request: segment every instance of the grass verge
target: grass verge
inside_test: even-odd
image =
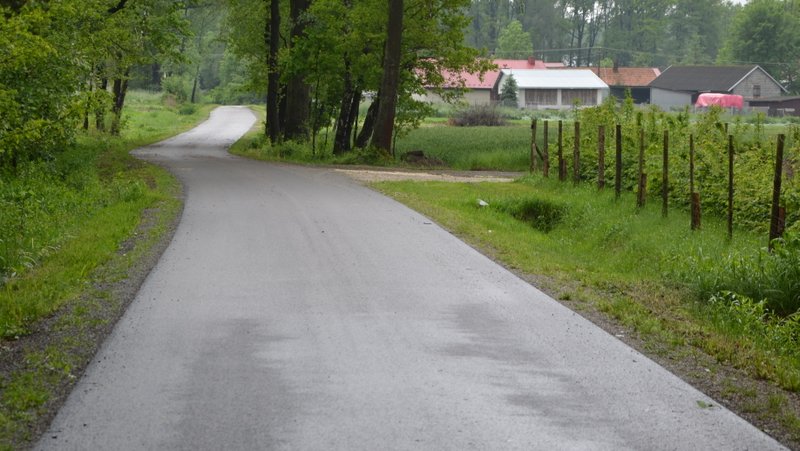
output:
[[[57,183],[74,180],[71,174],[80,174],[80,183],[66,183],[54,194],[67,193],[74,198],[74,205],[62,205],[56,224],[48,225],[53,219],[43,214],[30,223],[29,235],[48,227],[59,228],[60,235],[42,234],[50,240],[39,245],[49,249],[27,265],[16,268],[0,287],[0,324],[5,339],[0,345],[0,449],[29,449],[42,433],[65,398],[72,383],[79,376],[104,337],[111,329],[166,244],[181,207],[180,187],[176,179],[162,168],[139,161],[128,155],[131,149],[154,142],[188,129],[205,118],[212,106],[203,106],[185,114],[161,104],[159,96],[133,92],[122,136],[116,139],[92,131],[81,137],[76,148],[64,154],[71,160],[68,171],[53,179]],[[30,189],[40,199],[50,199],[44,191]]]
[[[765,328],[741,327],[746,318],[752,318],[745,303],[710,303],[697,298],[679,277],[685,262],[698,253],[721,258],[733,252],[749,253],[766,244],[764,237],[745,230],[737,230],[733,242],[727,242],[724,224],[707,217],[702,231],[690,232],[688,216],[675,210],[667,219],[661,216],[660,205],[638,210],[632,194],[625,194],[616,202],[612,191],[600,192],[589,186],[575,186],[533,176],[513,184],[454,184],[438,182],[385,182],[374,185],[381,191],[423,213],[563,302],[625,340],[791,447],[800,448],[800,401],[799,397],[800,355],[794,348],[777,344],[769,330],[779,330],[780,324],[766,324],[761,317],[756,321]],[[489,207],[479,207],[478,198],[488,202]]]

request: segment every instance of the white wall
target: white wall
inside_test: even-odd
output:
[[[692,94],[687,93],[672,91],[656,88],[651,88],[651,104],[655,105],[664,110],[669,110],[673,107],[684,107],[682,106],[692,105]]]

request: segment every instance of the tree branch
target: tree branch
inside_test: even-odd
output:
[[[125,7],[128,0],[119,0],[116,6],[114,6],[108,9],[108,11],[107,11],[109,15],[112,15],[121,10]]]

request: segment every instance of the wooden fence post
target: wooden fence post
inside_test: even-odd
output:
[[[663,154],[662,199],[662,217],[668,217],[669,193],[669,131],[665,129],[663,140]]]
[[[598,131],[598,189],[603,190],[605,187],[605,126],[600,124]]]
[[[559,180],[563,182],[566,178],[566,166],[565,161],[563,157],[563,121],[559,119],[558,124],[558,160]]]
[[[769,240],[769,249],[772,250],[772,241],[782,236],[783,229],[780,226],[780,200],[782,180],[785,134],[779,134],[777,138],[777,144],[773,191]]]
[[[549,177],[549,140],[549,121],[545,120],[543,122],[544,127],[543,132],[543,141],[542,163],[543,173],[544,177]]]
[[[644,130],[640,128],[639,135],[639,145],[638,178],[637,207],[641,208],[645,206],[646,196],[646,183],[647,177],[644,171]]]
[[[537,150],[536,145],[537,123],[537,119],[533,117],[531,124],[531,139],[530,162],[530,172],[532,175],[535,171],[536,165],[536,156]]]
[[[576,185],[580,180],[580,122],[575,120],[574,127],[574,151],[573,180]]]
[[[727,226],[728,238],[732,240],[733,230],[733,213],[734,191],[734,148],[733,135],[728,135],[728,203]]]
[[[615,138],[616,142],[615,167],[615,198],[619,199],[621,195],[621,191],[622,165],[622,128],[621,124],[616,124],[616,134]]]
[[[694,183],[694,175],[695,169],[694,165],[695,153],[693,135],[690,133],[689,140],[689,148],[690,152],[689,157],[689,165],[690,163],[689,172],[690,195],[691,215],[691,230],[699,230],[701,226],[701,221],[700,198],[699,193],[695,192]]]

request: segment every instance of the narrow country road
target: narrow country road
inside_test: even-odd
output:
[[[632,349],[514,276],[419,214],[330,170],[268,164],[232,157],[224,150],[254,123],[255,117],[247,108],[217,108],[208,121],[186,134],[138,151],[139,156],[168,166],[185,184],[186,206],[172,243],[38,445],[37,449],[114,450],[137,449],[292,450],[725,449],[782,449],[778,443]]]

